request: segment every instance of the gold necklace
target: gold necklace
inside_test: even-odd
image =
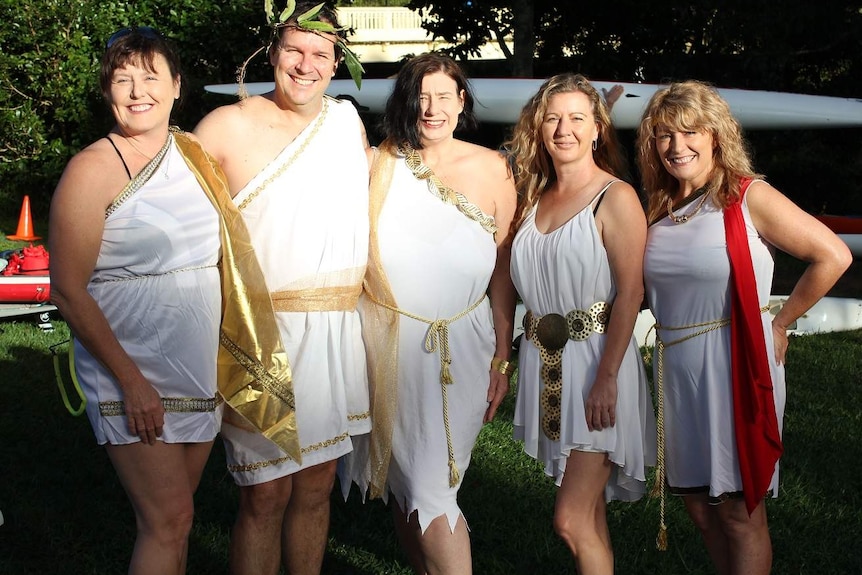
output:
[[[667,209],[668,217],[676,224],[682,224],[686,223],[700,211],[709,195],[709,191],[704,191],[698,204],[691,213],[679,216],[674,215],[672,206],[673,202],[669,196],[667,203]]]

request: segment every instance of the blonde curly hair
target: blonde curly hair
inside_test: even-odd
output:
[[[637,131],[637,163],[641,178],[642,187],[646,196],[648,222],[654,222],[664,213],[668,199],[677,191],[679,183],[664,167],[656,149],[655,136],[658,127],[677,132],[690,131],[703,132],[712,135],[714,148],[713,167],[706,186],[716,205],[723,208],[739,200],[742,177],[757,179],[764,177],[753,171],[748,146],[739,123],[733,116],[727,103],[711,85],[698,81],[690,80],[672,84],[657,91],[649,101]]]
[[[582,74],[564,73],[552,77],[545,81],[536,93],[523,108],[511,137],[504,145],[509,153],[519,197],[518,206],[511,231],[516,231],[532,208],[537,204],[542,193],[556,181],[557,177],[549,154],[544,146],[541,129],[550,100],[553,96],[563,93],[581,92],[589,98],[594,117],[599,126],[597,146],[593,154],[594,161],[602,169],[621,179],[628,179],[628,170],[613,126],[611,122],[609,109],[602,97]]]

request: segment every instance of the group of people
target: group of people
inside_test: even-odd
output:
[[[777,494],[787,326],[827,292],[851,261],[845,244],[753,172],[739,126],[713,88],[698,82],[675,83],[652,97],[638,132],[638,162],[648,214],[628,178],[607,103],[582,75],[562,74],[547,80],[525,107],[503,154],[456,138],[455,131],[476,126],[469,83],[456,62],[435,52],[413,58],[401,68],[382,118],[383,143],[371,148],[354,105],[324,95],[343,55],[337,15],[326,5],[316,16],[336,33],[303,27],[294,15],[278,25],[267,53],[274,71],[275,91],[215,109],[189,134],[170,127],[171,110],[182,89],[179,63],[171,43],[150,27],[123,28],[107,41],[99,84],[116,122],[110,133],[71,158],[54,194],[50,225],[52,296],[75,336],[75,365],[98,444],[103,444],[135,511],[137,533],[129,573],[184,573],[195,493],[216,435],[221,432],[229,471],[239,488],[239,510],[231,535],[229,567],[232,574],[320,573],[327,539],[330,495],[337,475],[346,498],[355,483],[362,494],[389,500],[397,535],[416,574],[471,574],[470,531],[456,499],[478,435],[509,392],[514,311],[518,294],[528,310],[519,352],[514,435],[558,484],[553,524],[583,574],[611,574],[614,565],[605,502],[638,500],[645,492],[647,468],[656,464],[659,481],[681,496],[720,574],[768,573],[772,562],[764,497]],[[776,317],[764,313],[772,276],[772,245],[811,263]],[[645,296],[657,319],[656,414],[632,326]],[[316,2],[298,2],[294,14],[309,14]]]

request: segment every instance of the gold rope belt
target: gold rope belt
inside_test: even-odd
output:
[[[730,317],[716,320],[675,327],[663,326],[657,323],[650,328],[656,330],[656,343],[657,381],[656,387],[657,401],[657,462],[655,480],[651,492],[652,497],[660,496],[660,529],[657,541],[657,547],[661,550],[667,550],[667,527],[665,521],[665,451],[664,418],[663,367],[663,353],[665,349],[684,342],[729,325],[731,321]],[[660,338],[659,330],[670,331],[676,331],[703,328],[693,333],[669,342],[665,342]],[[761,313],[769,311],[770,306],[764,306],[759,309]]]
[[[460,474],[457,468],[452,443],[448,409],[448,397],[447,388],[454,382],[450,374],[451,355],[450,351],[448,325],[464,317],[474,310],[486,299],[486,295],[464,310],[456,315],[446,319],[431,319],[416,315],[401,309],[376,300],[366,292],[367,297],[374,303],[391,311],[430,325],[424,343],[425,350],[430,353],[439,351],[441,366],[440,379],[442,391],[443,413],[443,418],[447,444],[449,475],[449,487],[455,487],[460,479]]]
[[[564,316],[554,313],[538,316],[527,310],[523,320],[526,337],[539,349],[541,362],[540,371],[543,387],[540,397],[540,402],[543,412],[541,426],[544,433],[549,439],[557,442],[560,438],[561,422],[562,358],[565,345],[569,339],[576,341],[586,340],[592,333],[605,333],[610,316],[611,304],[604,302],[596,302],[587,310],[573,309]]]
[[[361,284],[350,286],[339,286],[320,288],[310,288],[298,290],[284,290],[270,293],[274,310],[278,312],[346,311],[355,311],[362,288]]]

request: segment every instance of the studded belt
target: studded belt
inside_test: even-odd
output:
[[[573,309],[564,316],[554,313],[538,316],[528,310],[524,317],[525,336],[539,349],[541,361],[540,373],[543,384],[540,399],[542,410],[542,430],[549,439],[556,441],[560,439],[561,394],[562,388],[562,351],[568,340],[581,341],[586,340],[592,333],[605,333],[610,318],[611,304],[607,302],[596,302],[586,310]]]

